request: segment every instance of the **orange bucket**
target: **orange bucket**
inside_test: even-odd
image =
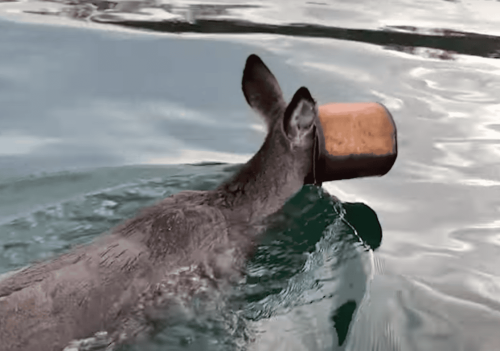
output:
[[[397,156],[397,136],[395,123],[389,111],[381,103],[332,103],[319,106],[319,115],[322,131],[319,138],[319,152],[320,156],[316,168],[316,180],[323,182],[335,180],[384,175],[392,168]]]

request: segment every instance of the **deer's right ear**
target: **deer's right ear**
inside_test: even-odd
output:
[[[247,102],[255,110],[264,118],[269,126],[278,115],[282,111],[286,108],[286,104],[284,100],[282,92],[277,80],[260,58],[257,55],[253,54],[247,58],[242,80],[242,89]]]
[[[313,131],[314,131],[313,127],[318,119],[318,109],[315,101],[307,88],[301,87],[295,94],[287,108],[284,115],[283,123],[284,130],[287,136],[294,146],[305,146],[313,142],[314,135]]]

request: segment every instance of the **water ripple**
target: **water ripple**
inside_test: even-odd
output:
[[[21,186],[25,193],[45,191],[51,192],[51,187],[56,186],[59,190],[59,201],[51,203],[50,198],[45,198],[46,203],[38,205],[33,209],[31,203],[24,215],[13,217],[3,217],[0,223],[0,236],[3,249],[0,249],[0,273],[31,263],[35,260],[44,259],[63,252],[72,246],[88,242],[126,218],[133,216],[139,209],[160,199],[184,189],[194,189],[205,190],[215,187],[226,175],[224,169],[228,166],[220,165],[212,166],[208,165],[198,168],[198,172],[211,169],[216,171],[211,175],[201,177],[196,173],[175,175],[180,169],[175,167],[166,168],[158,167],[136,169],[144,178],[137,178],[133,181],[120,183],[134,174],[127,167],[114,170],[102,170],[92,173],[51,175],[10,183],[3,184],[0,192],[7,196]],[[94,187],[96,181],[102,185],[108,182],[108,176],[113,173],[118,184],[79,194],[80,186],[84,188],[89,179]],[[68,192],[63,190],[69,186]]]
[[[243,4],[206,4],[185,2],[169,3],[158,1],[89,2],[85,1],[22,1],[0,4],[2,11],[8,15],[19,13],[48,16],[56,16],[80,20],[84,19],[96,23],[117,25],[124,27],[166,33],[240,34],[245,33],[273,34],[300,37],[317,37],[356,41],[380,45],[388,49],[445,60],[454,59],[455,54],[464,54],[495,58],[500,58],[500,37],[443,28],[426,29],[415,26],[379,25],[388,19],[375,20],[376,29],[363,29],[370,21],[359,21],[362,26],[355,29],[347,28],[350,24],[340,21],[347,11],[352,19],[366,17],[366,13],[377,10],[365,1],[353,10],[340,1],[320,5],[301,1],[294,1],[294,6],[286,5],[286,16],[283,15],[283,4],[258,1],[254,3]],[[434,16],[427,9],[418,7],[425,15]],[[405,7],[411,7],[413,3],[405,3]],[[400,5],[397,1],[389,7]],[[344,24],[346,27],[331,24]]]

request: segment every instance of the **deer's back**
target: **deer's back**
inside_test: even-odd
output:
[[[222,212],[206,192],[183,192],[168,198],[157,204],[146,209],[140,214],[117,228],[111,233],[86,246],[79,247],[66,254],[47,262],[35,264],[0,281],[0,351],[13,350],[62,350],[71,340],[85,338],[100,330],[112,333],[120,330],[124,320],[130,319],[130,313],[137,310],[138,302],[148,304],[148,296],[179,267],[197,266],[210,275],[232,265],[232,255],[221,262],[220,255],[229,252],[234,253],[235,237],[231,238],[229,226]]]

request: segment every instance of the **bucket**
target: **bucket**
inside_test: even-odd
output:
[[[318,148],[319,154],[315,168],[315,181],[322,182],[363,177],[380,176],[385,174],[392,168],[397,156],[397,136],[395,123],[388,109],[380,103],[366,102],[368,103],[332,103],[319,106],[320,127]]]

